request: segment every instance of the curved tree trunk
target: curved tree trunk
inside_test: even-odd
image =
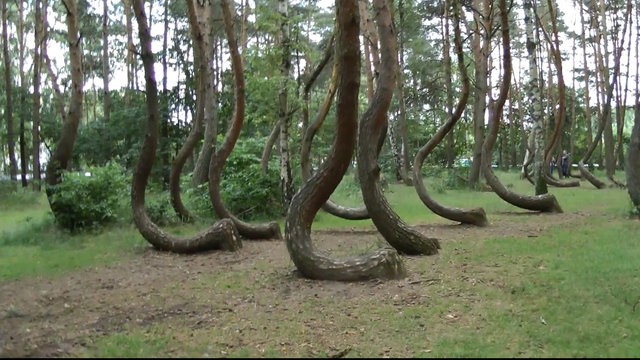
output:
[[[136,167],[133,175],[131,191],[131,203],[134,221],[138,229],[144,238],[157,249],[180,253],[190,253],[214,249],[237,250],[242,246],[238,233],[232,221],[224,218],[197,235],[184,239],[178,238],[163,231],[149,218],[145,208],[145,193],[148,180],[156,155],[160,118],[158,107],[157,87],[155,78],[153,53],[151,47],[151,37],[144,9],[144,0],[133,0],[133,8],[138,24],[141,47],[141,55],[144,67],[146,82],[146,100],[148,112],[147,131]]]
[[[181,220],[185,222],[192,222],[194,217],[185,206],[182,200],[180,192],[180,176],[185,163],[193,151],[198,141],[202,135],[202,125],[205,109],[205,103],[212,100],[206,97],[207,82],[210,81],[210,73],[208,70],[209,65],[205,58],[205,41],[204,37],[208,35],[205,30],[204,24],[209,21],[208,16],[204,16],[200,20],[194,4],[194,0],[187,0],[188,16],[192,38],[194,42],[194,63],[196,67],[197,99],[196,115],[188,136],[173,161],[169,180],[170,200],[173,207],[176,213]],[[199,9],[200,14],[205,14],[210,9]]]
[[[442,125],[428,143],[419,150],[414,160],[413,169],[413,183],[420,198],[427,207],[435,213],[445,218],[467,224],[471,224],[479,226],[486,226],[488,223],[484,209],[480,208],[468,209],[452,208],[441,205],[430,197],[425,187],[421,172],[422,166],[425,159],[453,128],[463,113],[467,103],[469,95],[469,80],[464,63],[464,57],[459,25],[459,5],[455,4],[454,16],[455,18],[454,27],[455,45],[459,69],[462,79],[463,87],[461,91],[460,99],[455,110],[448,121]]]
[[[310,236],[312,222],[317,212],[340,183],[351,161],[356,141],[358,93],[360,82],[360,62],[358,32],[358,14],[355,0],[336,0],[336,8],[338,25],[336,54],[340,75],[336,116],[337,120],[336,135],[328,159],[312,177],[304,183],[292,200],[286,217],[285,236],[288,252],[297,269],[305,276],[309,278],[327,280],[354,281],[375,278],[397,278],[405,275],[405,269],[401,257],[393,249],[380,249],[372,254],[344,259],[334,259],[319,253],[314,249]]]
[[[396,43],[390,6],[386,0],[374,0],[374,7],[378,28],[378,33],[381,45],[381,62],[379,78],[377,82],[374,97],[366,111],[361,118],[359,126],[357,159],[359,176],[363,198],[372,220],[378,230],[387,241],[400,252],[413,255],[418,254],[432,255],[437,253],[440,246],[437,239],[427,237],[410,227],[399,218],[385,198],[379,183],[380,168],[378,162],[378,143],[387,125],[387,112],[389,108],[395,85],[397,60]]]
[[[500,93],[495,105],[490,108],[489,124],[490,128],[483,145],[483,173],[487,182],[500,198],[513,205],[522,208],[535,211],[548,212],[563,212],[554,195],[546,194],[530,196],[516,194],[508,190],[499,180],[492,170],[491,165],[491,158],[492,150],[498,134],[500,118],[502,114],[502,110],[508,94],[512,71],[511,64],[510,41],[508,21],[508,11],[504,0],[500,0],[501,25],[502,35],[503,57],[503,81],[500,88]]]
[[[562,61],[558,36],[556,14],[551,0],[547,0],[547,4],[550,12],[550,19],[552,27],[553,40],[549,36],[540,23],[539,25],[551,49],[554,66],[556,66],[558,83],[557,82],[558,99],[557,110],[555,113],[555,126],[551,141],[547,145],[544,155],[544,162],[543,167],[550,163],[551,159],[554,155],[553,150],[560,139],[560,135],[564,127],[565,120],[566,104],[565,92],[566,86],[564,81]],[[542,172],[545,176],[545,181],[550,185],[558,187],[571,187],[580,186],[579,180],[565,181],[559,181],[549,176],[546,170]],[[571,168],[570,162],[568,167]]]
[[[274,146],[276,142],[279,138],[280,132],[280,122],[277,121],[274,125],[263,150],[261,158],[261,168],[263,173],[266,174],[268,169],[269,161]]]
[[[307,74],[307,70],[305,70],[305,75],[306,79],[303,94],[302,126],[301,131],[302,134],[306,133],[309,123],[309,100],[311,89],[317,79],[334,55],[335,39],[335,32],[333,32],[328,42],[322,58],[316,66],[313,71]]]
[[[222,170],[227,159],[231,153],[238,139],[243,125],[245,105],[245,87],[242,61],[239,53],[237,43],[233,31],[233,22],[229,5],[228,0],[221,0],[221,6],[223,15],[225,32],[227,36],[229,47],[235,83],[235,104],[231,122],[223,143],[212,158],[209,167],[209,195],[215,211],[219,218],[228,218],[232,220],[237,228],[240,235],[249,239],[282,239],[282,237],[279,226],[276,222],[262,225],[255,225],[246,223],[237,218],[227,210],[222,201],[220,194],[220,181]]]
[[[79,35],[78,21],[77,17],[78,13],[77,5],[75,0],[67,0],[62,2],[67,11],[66,20],[68,32],[67,39],[69,46],[69,53],[71,72],[71,98],[66,117],[63,116],[64,122],[60,138],[47,164],[46,171],[46,190],[49,203],[54,216],[58,216],[59,212],[64,210],[57,207],[53,197],[55,185],[59,184],[62,180],[62,171],[66,169],[71,156],[83,110],[83,84],[82,55],[80,47],[81,39]],[[62,104],[60,109],[65,108]]]
[[[323,123],[330,109],[337,89],[338,73],[338,67],[336,62],[333,67],[331,79],[327,93],[315,119],[308,127],[301,142],[301,151],[300,155],[301,169],[301,173],[303,181],[307,181],[311,177],[310,160],[310,155],[313,138]],[[326,203],[322,205],[322,209],[335,216],[349,220],[361,220],[369,218],[368,212],[365,206],[358,208],[349,208],[337,204],[328,199]]]
[[[606,95],[598,130],[595,139],[588,148],[582,159],[579,162],[578,166],[582,176],[600,190],[608,185],[598,179],[585,168],[584,164],[592,155],[596,147],[600,142],[603,133],[607,127],[610,127],[611,117],[611,103],[613,95],[613,90],[620,72],[620,64],[623,47],[628,21],[628,17],[631,13],[631,3],[627,3],[627,7],[620,45],[615,51],[614,56],[614,64],[612,78],[609,85],[606,89]],[[613,171],[608,170],[607,175],[610,181],[617,185],[621,185],[613,178]],[[611,154],[609,162],[613,162],[614,155]],[[603,84],[605,83],[606,79],[604,79]]]
[[[626,176],[628,191],[632,202],[636,210],[636,214],[640,217],[640,103],[636,97],[635,113],[634,118],[634,124],[631,135],[629,146],[627,153]]]

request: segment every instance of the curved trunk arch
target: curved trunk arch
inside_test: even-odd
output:
[[[301,174],[303,181],[307,181],[311,176],[310,155],[313,139],[315,135],[324,122],[332,104],[337,89],[338,71],[337,64],[334,63],[330,83],[324,100],[313,123],[309,125],[304,134],[301,145],[300,159],[301,167]],[[328,199],[322,207],[322,209],[335,216],[349,220],[360,220],[369,219],[368,211],[365,206],[357,208],[344,207]]]
[[[146,81],[146,100],[148,112],[147,131],[139,157],[133,174],[131,192],[131,201],[134,223],[143,237],[157,249],[179,253],[191,253],[214,249],[237,250],[242,246],[238,233],[232,221],[224,218],[197,235],[187,238],[179,238],[165,232],[150,219],[145,208],[145,193],[148,180],[155,159],[159,129],[159,117],[157,91],[154,69],[154,60],[151,45],[151,37],[144,8],[143,0],[133,0],[134,13],[138,23],[142,57]]]
[[[356,143],[358,95],[360,84],[359,28],[357,6],[357,0],[336,0],[337,20],[339,24],[336,37],[337,47],[336,55],[339,69],[338,99],[336,108],[337,130],[329,156],[318,171],[307,181],[303,184],[292,200],[286,216],[285,237],[288,252],[298,271],[307,278],[326,280],[353,281],[375,278],[397,278],[403,276],[406,272],[402,259],[394,249],[380,249],[368,255],[336,260],[315,250],[311,241],[310,233],[314,217],[341,181],[350,163]]]
[[[428,237],[407,225],[393,210],[384,196],[379,180],[380,171],[377,147],[387,125],[387,112],[389,108],[395,85],[396,77],[397,55],[395,33],[389,3],[385,0],[374,0],[374,8],[381,47],[381,54],[382,62],[374,96],[368,108],[363,115],[359,124],[357,159],[359,176],[363,198],[372,220],[377,229],[390,244],[401,253],[412,255],[432,255],[437,253],[440,245],[437,239]]]
[[[503,57],[503,82],[500,88],[500,93],[495,105],[490,107],[491,112],[489,118],[489,131],[483,145],[483,153],[486,154],[482,159],[484,177],[489,185],[498,196],[507,202],[515,206],[529,210],[545,212],[563,212],[554,195],[548,194],[544,194],[532,196],[522,195],[512,192],[504,186],[493,172],[491,165],[491,153],[496,140],[499,128],[500,117],[508,94],[512,71],[508,17],[508,11],[504,0],[500,0],[501,25],[502,35]]]
[[[174,210],[182,222],[193,222],[195,217],[186,207],[181,199],[180,176],[187,160],[192,153],[198,141],[202,136],[205,111],[205,101],[210,101],[210,99],[205,99],[206,88],[209,77],[208,64],[203,59],[205,50],[203,29],[199,25],[198,17],[195,8],[193,0],[187,0],[188,18],[192,37],[194,41],[194,61],[197,67],[197,102],[196,115],[190,131],[186,139],[172,163],[169,181],[170,201]]]
[[[282,239],[279,225],[275,222],[264,224],[249,224],[239,219],[228,211],[222,201],[220,194],[220,179],[224,164],[235,146],[244,122],[245,100],[245,87],[242,62],[233,31],[233,25],[228,0],[221,0],[221,5],[224,22],[224,28],[228,41],[235,84],[234,94],[236,98],[231,122],[222,144],[211,159],[209,167],[209,178],[208,187],[211,202],[217,215],[221,218],[227,218],[233,221],[240,235],[248,239]]]
[[[459,8],[456,3],[454,13],[454,38],[459,70],[461,74],[463,87],[459,101],[454,112],[445,124],[442,125],[428,143],[421,148],[416,155],[413,165],[413,184],[421,200],[428,208],[439,216],[466,224],[481,226],[489,225],[483,208],[464,209],[447,207],[437,202],[429,196],[424,183],[421,172],[422,166],[425,159],[453,128],[464,112],[469,96],[469,80],[464,63],[464,58],[460,33],[459,22]]]

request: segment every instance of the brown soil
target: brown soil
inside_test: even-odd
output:
[[[422,274],[413,272],[415,261],[424,261],[423,257],[406,257],[408,276],[400,281],[345,283],[311,281],[297,277],[284,244],[280,242],[245,241],[242,250],[235,252],[212,252],[194,255],[178,255],[146,249],[132,259],[113,265],[82,269],[57,278],[31,278],[0,284],[0,357],[69,357],[85,355],[94,340],[102,336],[119,332],[132,325],[177,324],[195,330],[224,324],[225,329],[242,329],[243,311],[261,313],[283,311],[280,299],[288,304],[283,310],[295,314],[294,306],[300,305],[308,298],[320,299],[347,298],[357,305],[360,300],[368,302],[377,297],[399,299],[408,302],[420,301],[419,289],[438,281],[439,274]],[[546,214],[523,212],[499,214],[492,218],[490,226],[483,228],[446,223],[421,225],[416,228],[430,236],[441,239],[443,251],[455,252],[455,243],[463,241],[479,241],[492,237],[535,237],[552,225],[578,223],[586,216],[580,213]],[[356,247],[361,249],[374,248],[378,235],[374,230],[314,231],[313,238],[318,247],[340,253]],[[252,289],[238,297],[231,277],[228,293],[212,292],[206,281],[234,272],[248,277]],[[225,346],[266,346],[270,342],[257,328],[245,327],[245,332],[252,331],[254,335],[249,341],[236,337],[236,345],[230,341]],[[313,336],[315,344],[349,343],[348,335],[336,340],[336,334],[321,327]],[[299,347],[311,344],[289,344],[282,342],[282,349],[288,354],[305,354]],[[204,355],[223,356],[225,352]],[[332,342],[323,338],[333,336]],[[314,355],[314,349],[305,353]]]

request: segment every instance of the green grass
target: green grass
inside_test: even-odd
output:
[[[370,291],[388,291],[385,300],[361,295],[355,303],[352,297],[330,292],[304,298],[294,290],[286,294],[281,293],[284,269],[274,270],[267,261],[257,260],[253,269],[204,275],[192,287],[191,301],[216,315],[214,325],[194,329],[189,319],[178,317],[148,324],[131,324],[118,332],[91,339],[84,356],[99,357],[286,357],[290,356],[327,357],[333,351],[348,349],[347,357],[411,356],[416,357],[636,357],[640,352],[640,246],[640,222],[628,219],[630,202],[626,191],[614,188],[598,190],[585,181],[577,188],[550,188],[566,213],[583,213],[585,218],[570,227],[559,225],[534,237],[495,238],[481,241],[442,241],[442,252],[436,257],[408,259],[410,272],[418,277],[439,279],[436,283],[415,287],[416,301],[394,303],[393,282],[380,290],[375,286],[358,284],[346,285]],[[0,282],[32,277],[58,277],[75,270],[134,258],[147,244],[130,223],[107,227],[104,231],[71,235],[54,228],[45,198],[35,204],[8,207],[0,221]],[[462,190],[448,190],[431,193],[437,201],[450,206],[485,208],[490,221],[505,212],[527,212],[506,203],[493,193]],[[402,219],[411,224],[448,221],[434,216],[421,202],[412,187],[392,184],[386,193],[390,203]],[[313,229],[344,227],[373,226],[369,220],[352,222],[319,212]],[[498,173],[503,182],[516,192],[531,194],[533,187],[516,173]],[[341,204],[360,205],[358,189],[347,183],[341,185],[334,197]],[[239,302],[237,312],[218,311],[224,304],[211,303],[211,294],[222,294],[230,300],[252,298],[252,302]],[[171,226],[167,230],[181,236],[190,235],[207,225],[196,224],[187,226]],[[330,343],[320,342],[317,331],[334,336]],[[512,222],[527,222],[529,216],[509,216]],[[182,286],[167,284],[167,291],[181,292]],[[295,353],[287,352],[292,343],[299,346]],[[354,246],[353,251],[371,250]]]

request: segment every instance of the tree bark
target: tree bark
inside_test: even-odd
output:
[[[109,54],[109,39],[108,16],[108,0],[103,0],[103,17],[102,21],[103,51],[102,55],[103,67],[103,112],[104,120],[107,124],[110,119],[110,100],[109,79],[110,75]]]
[[[358,92],[360,84],[360,62],[358,34],[358,14],[355,0],[336,0],[336,7],[338,26],[336,55],[340,74],[336,114],[337,122],[335,138],[328,159],[310,179],[304,183],[292,200],[286,219],[285,238],[289,254],[299,272],[304,276],[313,279],[347,281],[355,281],[376,278],[396,278],[404,276],[406,271],[401,258],[394,249],[381,249],[371,254],[344,259],[334,259],[315,250],[310,237],[312,222],[317,212],[340,183],[351,161],[356,141]]]
[[[131,191],[131,203],[134,221],[139,231],[146,240],[157,249],[179,253],[191,253],[215,249],[236,250],[243,246],[232,221],[224,218],[197,235],[184,239],[178,238],[163,231],[149,218],[145,208],[145,193],[147,184],[155,158],[158,139],[160,116],[158,108],[158,93],[154,69],[154,59],[151,44],[151,38],[144,7],[144,0],[133,0],[133,8],[138,25],[141,48],[141,55],[143,62],[146,81],[146,101],[148,113],[147,132],[133,175]]]
[[[632,131],[628,150],[627,154],[626,175],[628,190],[632,203],[635,208],[635,212],[636,216],[640,216],[640,102],[636,95],[636,101],[634,119],[634,125]]]
[[[12,68],[9,53],[8,26],[7,21],[7,0],[2,0],[2,15],[3,49],[5,92],[5,115],[7,130],[7,141],[10,164],[10,177],[12,181],[16,181],[17,177],[18,167],[15,149],[15,137],[13,119],[13,89],[14,85],[12,79]]]
[[[36,0],[34,4],[35,10],[34,19],[35,17],[33,72],[33,94],[32,117],[32,164],[33,168],[32,185],[33,191],[41,192],[40,145],[40,123],[41,115],[40,111],[41,103],[41,91],[40,93],[42,59],[40,54],[40,50],[44,45],[43,25],[45,22],[43,16],[41,0]]]
[[[390,206],[383,194],[379,181],[380,169],[378,162],[378,152],[377,145],[387,126],[387,115],[396,82],[397,52],[390,6],[386,0],[374,0],[374,9],[381,46],[381,63],[380,72],[373,100],[361,118],[359,126],[357,164],[363,199],[375,226],[385,239],[400,252],[411,255],[432,255],[437,253],[440,246],[437,239],[427,237],[410,227],[400,219]]]
[[[544,35],[550,49],[553,62],[557,72],[557,85],[558,99],[555,114],[555,126],[551,139],[547,145],[544,153],[542,173],[546,182],[554,186],[561,187],[573,187],[581,185],[578,180],[566,181],[558,181],[551,177],[546,170],[546,165],[550,163],[551,159],[555,156],[553,150],[559,142],[564,128],[566,108],[566,88],[564,80],[561,52],[557,26],[556,13],[553,4],[551,0],[547,0],[547,4],[550,12],[549,16],[551,21],[553,40],[545,30],[537,15],[538,23],[539,27]],[[569,160],[569,168],[571,168],[571,164]]]
[[[25,1],[18,1],[18,8],[19,12],[18,21],[18,57],[19,65],[18,67],[20,83],[19,110],[18,112],[20,120],[19,125],[19,142],[20,164],[21,185],[24,189],[28,186],[27,173],[28,155],[26,147],[26,131],[25,124],[27,116],[26,106],[27,107],[26,95],[28,91],[28,85],[26,79],[26,70],[24,69],[26,44],[25,39],[25,24],[24,11]]]
[[[475,84],[473,112],[473,132],[474,142],[473,157],[470,169],[469,178],[469,185],[472,187],[478,186],[481,174],[482,152],[487,104],[488,82],[489,75],[487,62],[490,55],[491,36],[493,24],[492,6],[490,0],[474,0],[474,7],[481,10],[474,11],[474,15],[476,27],[472,40],[472,46],[475,70]]]
[[[184,222],[192,222],[195,218],[184,204],[181,197],[180,180],[180,176],[187,160],[195,148],[198,141],[201,137],[203,132],[202,125],[205,114],[205,103],[212,101],[207,95],[207,87],[211,87],[209,65],[207,60],[211,56],[205,54],[207,47],[205,43],[205,39],[208,35],[207,28],[210,18],[208,16],[211,10],[211,5],[207,6],[205,4],[199,5],[197,11],[193,0],[188,0],[187,4],[188,16],[191,34],[194,45],[193,49],[194,53],[195,77],[197,86],[196,95],[196,113],[190,132],[171,165],[171,171],[169,179],[170,200],[174,210],[180,219]],[[196,177],[194,169],[194,179]]]
[[[82,55],[80,47],[81,39],[79,35],[79,31],[77,15],[78,13],[77,5],[75,0],[66,0],[62,2],[67,12],[66,18],[67,28],[67,39],[69,46],[69,51],[71,79],[71,99],[65,116],[62,117],[64,121],[61,134],[55,149],[50,158],[46,168],[46,190],[50,206],[55,217],[61,211],[65,209],[59,209],[56,205],[53,197],[54,187],[62,181],[62,171],[66,169],[71,156],[77,134],[77,130],[82,116],[84,95],[83,90],[84,81],[82,65]]]
[[[206,18],[200,21],[200,28],[202,32],[203,40],[203,55],[202,59],[205,72],[203,72],[205,91],[202,93],[204,106],[203,111],[203,117],[200,127],[205,126],[203,144],[197,159],[192,178],[192,184],[195,186],[200,185],[208,181],[209,167],[210,160],[214,153],[217,140],[218,131],[217,102],[217,90],[213,84],[217,84],[214,78],[214,58],[219,51],[215,43],[215,39],[211,22],[212,14],[208,14]],[[210,4],[207,11],[214,12]]]
[[[483,145],[483,154],[491,154],[496,140],[503,108],[508,95],[512,72],[508,12],[505,0],[500,0],[500,11],[502,38],[503,56],[503,81],[500,87],[500,93],[495,105],[490,107],[489,126],[489,131]],[[483,157],[483,173],[487,182],[500,198],[513,205],[522,208],[535,211],[548,212],[563,212],[555,197],[550,194],[544,194],[532,196],[528,196],[516,194],[508,190],[499,180],[492,171],[490,155]]]
[[[622,52],[627,25],[627,17],[631,15],[631,7],[628,3],[623,27],[621,45],[616,49],[614,49],[614,64],[612,77],[609,83],[606,87],[606,91],[599,127],[594,141],[587,149],[587,150],[578,164],[582,176],[592,183],[596,188],[600,189],[605,187],[608,185],[598,179],[585,168],[584,164],[592,155],[603,133],[611,121],[611,104],[614,86],[620,73],[620,60]],[[615,184],[618,185],[613,176],[613,174],[607,171],[608,178]],[[605,78],[602,83],[605,83],[609,78]],[[610,158],[615,158],[612,154]]]
[[[282,82],[278,96],[278,121],[280,125],[279,139],[280,169],[280,183],[283,207],[285,210],[289,205],[294,194],[294,187],[292,175],[291,166],[289,139],[289,131],[291,120],[288,89],[289,79],[289,75],[291,68],[291,51],[289,23],[288,0],[278,0],[278,11],[280,18],[280,43],[282,54],[280,70],[282,78]]]
[[[533,30],[534,24],[534,12],[532,0],[525,0],[523,5],[527,39],[526,45],[529,61],[529,72],[530,78],[528,87],[527,96],[530,100],[529,107],[529,115],[533,124],[534,141],[533,160],[533,177],[535,192],[536,195],[546,194],[548,191],[545,176],[547,170],[544,154],[545,127],[544,122],[544,115],[542,107],[542,95],[539,83],[538,69],[536,51],[538,41]]]
[[[331,78],[328,90],[324,100],[319,109],[316,117],[312,123],[308,126],[301,143],[300,164],[301,162],[301,173],[303,181],[307,181],[311,177],[310,154],[314,136],[322,125],[331,107],[337,89],[338,75],[338,63],[334,64]],[[369,218],[368,212],[365,206],[358,208],[350,208],[342,206],[328,199],[322,206],[322,209],[335,216],[349,220],[361,220]]]
[[[413,169],[413,183],[420,198],[427,207],[439,216],[466,224],[481,226],[489,225],[483,208],[466,209],[445,207],[434,200],[430,197],[424,184],[421,171],[424,160],[443,139],[449,133],[453,131],[453,128],[460,118],[465,109],[469,95],[469,79],[465,68],[463,51],[459,25],[459,8],[456,3],[454,11],[455,22],[454,23],[454,29],[455,45],[459,70],[462,80],[462,86],[460,98],[455,110],[455,112],[451,112],[450,117],[445,124],[442,125],[428,143],[419,150],[414,160]]]
[[[229,212],[223,204],[220,194],[220,181],[222,170],[238,139],[243,125],[245,105],[245,87],[242,62],[233,30],[233,20],[229,6],[228,0],[221,0],[221,5],[227,38],[230,50],[232,66],[235,83],[235,104],[231,122],[222,144],[211,160],[209,167],[209,195],[215,211],[220,219],[228,218],[233,221],[240,235],[248,239],[282,239],[282,237],[278,223],[274,222],[258,225],[245,223]]]

